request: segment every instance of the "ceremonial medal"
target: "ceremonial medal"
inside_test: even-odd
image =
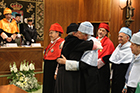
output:
[[[52,43],[54,44],[50,44],[48,45],[49,47],[46,51],[46,55],[44,56],[47,56],[47,54],[50,50],[50,52],[54,52],[53,46],[54,46],[59,38]],[[52,49],[51,50],[51,48],[52,48]]]
[[[51,52],[55,51],[53,50],[55,49],[51,49]]]
[[[102,49],[100,49],[100,52],[102,52]]]

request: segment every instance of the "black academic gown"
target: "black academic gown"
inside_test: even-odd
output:
[[[18,28],[20,32],[20,34],[23,34],[24,30],[24,24],[20,22],[18,22],[16,21]]]
[[[55,83],[54,76],[57,65],[57,64],[56,60],[44,60],[44,70],[43,83],[43,88],[42,93],[54,93],[54,89]]]
[[[109,62],[110,55],[107,55],[103,57],[102,58],[105,63],[105,65],[99,69],[100,78],[99,83],[99,87],[100,85],[99,89],[99,93],[110,93],[110,66],[109,68],[110,64],[109,66],[110,60]]]
[[[55,93],[80,93],[80,75],[79,71],[66,71],[65,69],[65,65],[59,65],[59,67],[57,75],[55,90]],[[83,51],[90,50],[91,50],[93,46],[93,41],[87,41],[81,40],[74,36],[70,35],[68,35],[67,39],[65,41],[61,54],[62,54],[67,58],[65,59],[71,60],[75,60],[79,61],[80,60],[82,55],[85,52]]]
[[[0,35],[2,33],[2,29],[0,29]]]
[[[1,41],[3,40],[1,36],[0,37],[0,47],[1,45]],[[0,36],[2,32],[2,29],[0,29]]]
[[[15,40],[10,41],[12,42],[7,42],[6,39],[4,39],[0,36],[0,44],[1,42],[6,43],[15,43]],[[6,32],[1,29],[0,30],[0,34],[3,32],[9,37],[12,37],[10,36],[14,34],[8,33]],[[17,34],[16,32],[15,34]]]
[[[100,88],[99,84],[99,80],[100,78],[98,68],[95,66],[88,65],[87,63],[80,61],[79,67],[80,71],[79,69],[80,73],[80,93],[99,93],[99,86]]]
[[[26,45],[26,41],[29,41],[31,43],[29,44],[34,43],[35,43],[37,38],[37,34],[38,34],[35,28],[33,26],[33,29],[29,28],[29,26],[25,26],[24,29],[23,34],[26,40],[25,43]],[[31,41],[31,39],[34,39],[34,42]]]

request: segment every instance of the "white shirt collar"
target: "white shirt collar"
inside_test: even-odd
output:
[[[9,19],[6,20],[9,22],[11,22],[12,19],[7,20]]]
[[[29,28],[33,29],[33,25],[28,25]]]
[[[100,38],[98,36],[98,41],[100,41],[105,37]]]
[[[50,42],[52,43],[56,42],[60,37],[59,37],[55,40]]]

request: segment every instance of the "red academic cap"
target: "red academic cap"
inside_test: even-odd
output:
[[[109,33],[110,31],[108,24],[104,23],[100,23],[98,29],[101,28],[103,28],[106,29]]]
[[[52,30],[60,32],[63,34],[63,32],[64,32],[62,28],[58,23],[53,23],[55,24],[52,24],[49,30],[50,32]]]

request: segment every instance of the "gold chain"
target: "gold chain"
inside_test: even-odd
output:
[[[55,45],[58,39],[54,42],[54,43],[46,52],[46,57],[47,55],[47,54],[51,48]],[[49,45],[50,47],[50,44]]]

